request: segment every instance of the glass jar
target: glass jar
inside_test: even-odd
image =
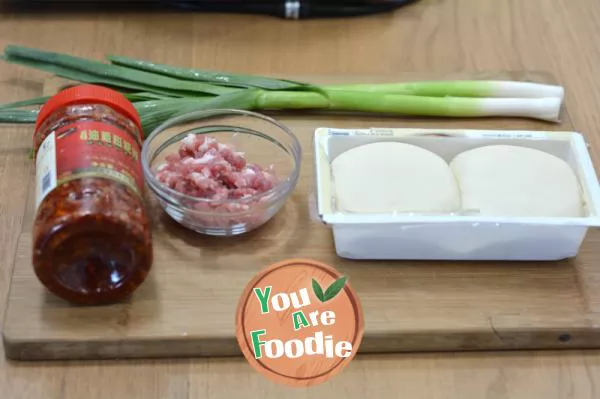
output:
[[[94,85],[81,85],[64,90],[48,100],[39,112],[34,135],[34,148],[36,164],[36,216],[33,232],[33,265],[37,277],[50,292],[72,303],[92,305],[115,302],[126,298],[144,282],[151,268],[153,257],[150,225],[143,202],[144,182],[140,159],[142,139],[140,119],[134,106],[118,92]]]

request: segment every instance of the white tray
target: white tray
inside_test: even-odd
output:
[[[332,227],[337,254],[342,257],[356,259],[491,260],[558,260],[576,256],[589,227],[600,226],[600,186],[583,136],[575,132],[556,132],[489,130],[403,129],[350,129],[318,128],[314,134],[314,146],[316,182],[316,205],[319,219]],[[378,141],[399,141],[419,146],[434,152],[449,162],[457,154],[466,150],[490,144],[511,144],[542,150],[566,160],[577,174],[582,186],[587,216],[578,218],[541,218],[487,217],[462,215],[384,214],[350,214],[336,211],[332,194],[333,185],[330,164],[337,155],[356,146]]]

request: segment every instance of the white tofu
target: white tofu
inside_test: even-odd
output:
[[[332,163],[332,173],[337,211],[360,213],[402,213],[406,212],[425,213],[445,213],[457,211],[460,207],[460,198],[456,181],[447,163],[437,154],[416,146],[397,142],[378,142],[353,148],[337,156]]]
[[[584,210],[580,186],[576,175],[572,169],[564,160],[539,150],[507,145],[491,145],[466,151],[458,155],[451,161],[450,166],[456,177],[460,190],[463,210],[478,211],[484,216],[529,217],[576,217],[583,216]]]

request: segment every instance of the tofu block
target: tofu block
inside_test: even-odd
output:
[[[458,186],[450,168],[446,161],[435,153],[413,145],[397,142],[378,142],[355,147],[341,154],[332,161],[332,173],[337,211],[360,213],[403,213],[407,212],[424,213],[447,213],[459,210],[460,202]]]
[[[466,151],[456,156],[450,164],[459,186],[463,211],[479,211],[482,216],[530,217],[577,217],[584,216],[584,208],[580,185],[577,176],[569,165],[564,160],[540,150],[508,145],[491,145]]]

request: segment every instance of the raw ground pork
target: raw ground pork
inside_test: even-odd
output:
[[[263,168],[255,164],[247,163],[242,152],[236,152],[232,145],[219,143],[214,137],[190,134],[181,143],[178,153],[167,155],[166,162],[158,167],[156,177],[160,182],[172,189],[190,196],[214,200],[216,203],[207,202],[194,204],[195,208],[200,211],[250,213],[263,203],[265,199],[251,201],[252,196],[269,190],[277,184],[277,179],[273,165]],[[255,219],[263,216],[259,214],[252,214],[225,220],[220,217],[197,221],[211,225],[218,223],[220,227],[226,227],[231,224],[261,222]],[[217,203],[224,200],[240,200],[237,202]]]

